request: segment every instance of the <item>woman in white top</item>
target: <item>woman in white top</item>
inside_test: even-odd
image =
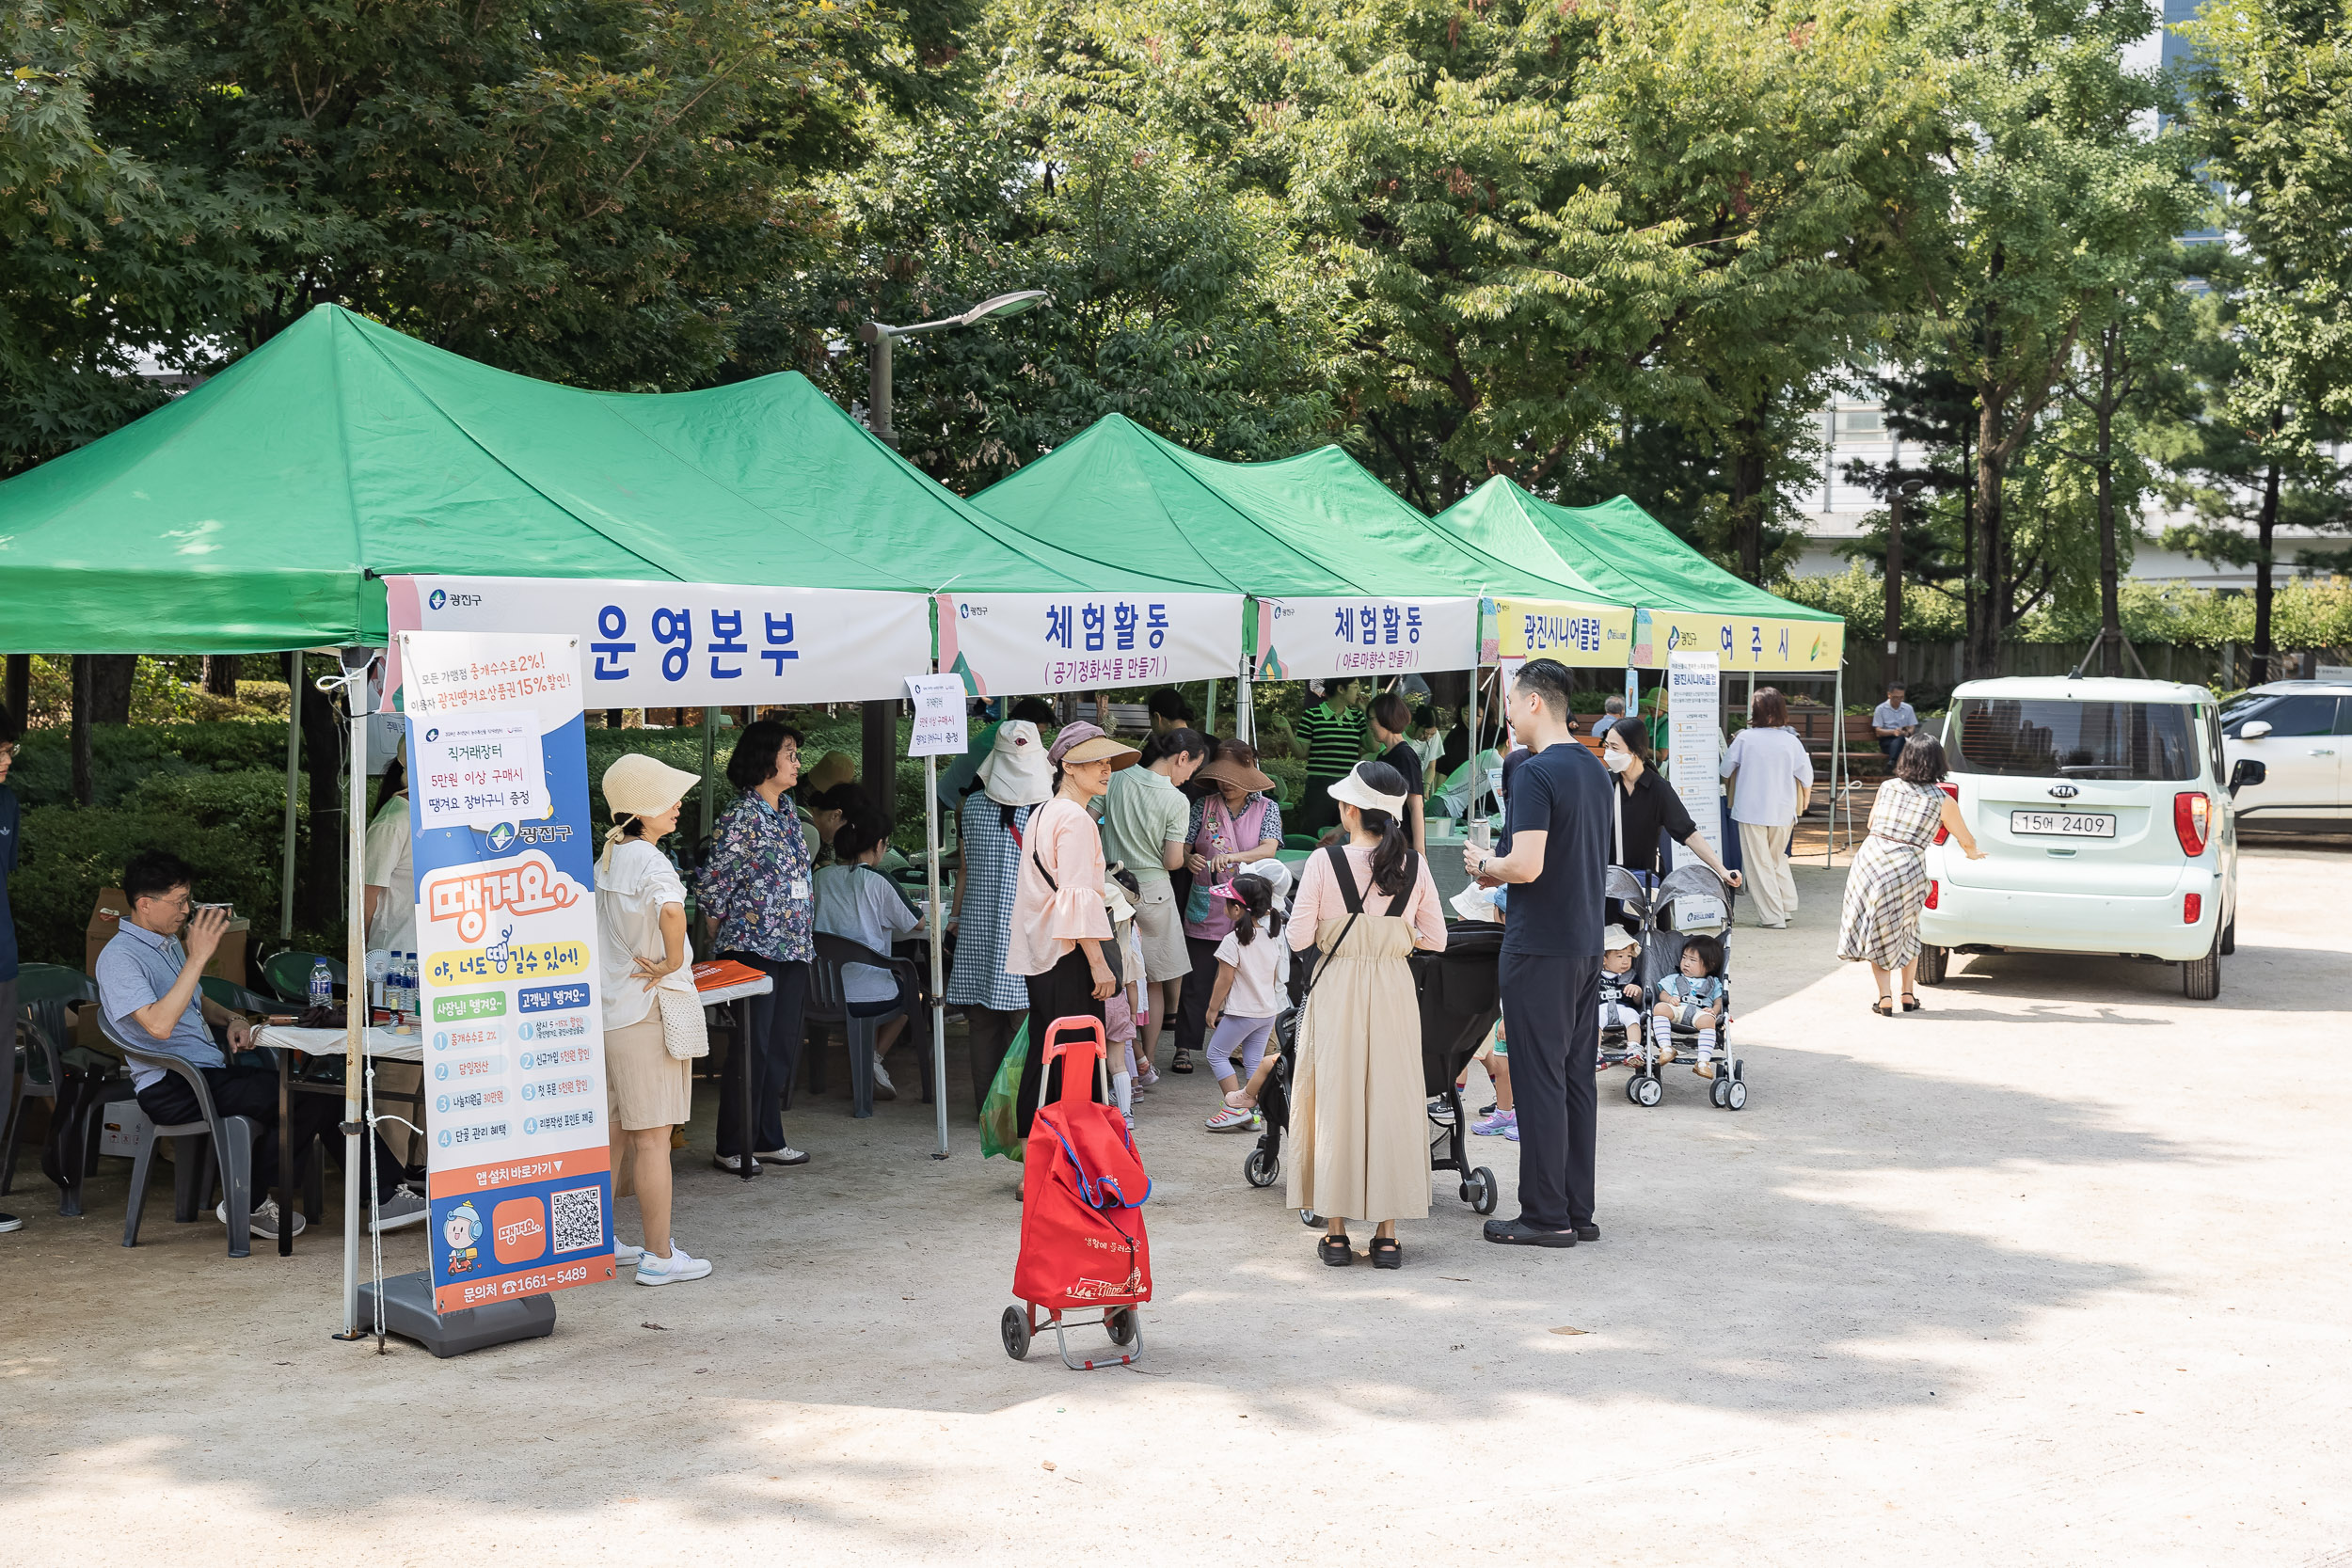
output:
[[[658,842],[675,828],[684,794],[700,782],[696,776],[641,754],[627,754],[607,769],[601,785],[614,820],[596,872],[605,1067],[615,1193],[633,1179],[641,1211],[643,1250],[616,1243],[616,1261],[635,1265],[637,1284],[655,1286],[707,1276],[712,1265],[676,1246],[671,1232],[673,1128],[691,1119],[691,1061],[669,1051],[664,1009],[678,1013],[672,1026],[692,1024],[685,1012],[697,1007],[688,948],[683,883]]]
[[[363,915],[367,950],[410,952],[415,949],[415,909],[411,827],[405,765],[405,741],[401,752],[389,764],[379,789],[376,810],[366,830],[363,844]]]
[[[921,928],[922,918],[878,865],[889,845],[890,823],[866,801],[850,802],[832,842],[838,862],[819,868],[814,876],[816,931],[851,940],[876,953],[890,954],[894,942]],[[847,1009],[852,1017],[881,1017],[874,1038],[873,1085],[876,1098],[895,1099],[895,1089],[882,1062],[920,1001],[897,974],[870,964],[845,965],[842,980]]]
[[[1758,924],[1771,928],[1784,927],[1798,909],[1798,895],[1788,860],[1788,847],[1794,824],[1805,810],[1814,780],[1814,769],[1802,737],[1789,726],[1786,701],[1774,688],[1758,689],[1752,699],[1750,726],[1735,736],[1721,758],[1720,773],[1732,781],[1731,817],[1737,825],[1745,883],[1756,900]]]

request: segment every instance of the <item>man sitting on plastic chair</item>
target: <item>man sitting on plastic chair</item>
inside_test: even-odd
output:
[[[181,1057],[203,1073],[219,1117],[247,1117],[258,1125],[251,1167],[257,1194],[278,1185],[278,1085],[275,1066],[230,1062],[250,1044],[250,1024],[200,994],[199,982],[227,926],[227,911],[217,907],[194,909],[191,867],[168,851],[146,850],[131,857],[121,884],[129,909],[95,965],[101,1008],[109,1032],[151,1053]],[[134,1084],[140,1107],[159,1127],[200,1120],[202,1113],[190,1085],[172,1071],[134,1061]],[[423,1199],[397,1188],[402,1169],[377,1139],[375,1162],[382,1228],[423,1220],[428,1211]],[[333,1135],[342,1114],[341,1098],[297,1093],[291,1104],[294,1149],[303,1151],[318,1137]],[[250,1224],[253,1235],[275,1240],[281,1218],[274,1199],[254,1205]],[[225,1054],[210,1024],[223,1030],[229,1053]],[[292,1217],[298,1235],[304,1224],[299,1214]],[[185,945],[174,936],[185,927]]]

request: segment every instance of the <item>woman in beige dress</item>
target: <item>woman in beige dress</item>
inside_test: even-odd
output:
[[[1401,1267],[1395,1220],[1427,1215],[1431,1182],[1418,1002],[1406,956],[1414,949],[1442,950],[1447,939],[1442,909],[1426,863],[1406,846],[1401,816],[1406,804],[1405,778],[1386,764],[1366,761],[1329,786],[1347,842],[1317,852],[1305,865],[1288,929],[1295,949],[1317,948],[1311,990],[1299,1022],[1290,1125],[1295,1144],[1287,1187],[1290,1205],[1327,1217],[1318,1255],[1332,1267],[1353,1262],[1345,1222],[1352,1217],[1375,1226],[1369,1251],[1375,1268]]]

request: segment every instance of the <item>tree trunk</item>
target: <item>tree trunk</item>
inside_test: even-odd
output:
[[[326,695],[317,690],[308,675],[302,654],[292,655],[294,692],[302,727],[303,766],[309,781],[309,861],[297,881],[297,917],[308,927],[320,931],[335,930],[342,917],[342,868],[346,854],[342,767],[343,745],[334,706]]]
[[[1883,631],[1885,645],[1882,687],[1890,686],[1899,677],[1899,654],[1901,633],[1903,603],[1903,531],[1908,499],[1899,484],[1889,494],[1889,519],[1884,577]]]
[[[7,738],[17,739],[22,737],[29,724],[31,655],[14,654],[6,657],[5,705],[7,711]]]
[[[201,679],[202,687],[210,695],[234,700],[237,694],[237,683],[241,676],[242,655],[215,655],[204,657]]]
[[[71,658],[72,698],[71,730],[72,784],[74,800],[85,807],[95,803],[91,739],[91,656],[75,655]]]
[[[1729,508],[1734,547],[1740,565],[1740,575],[1747,581],[1762,586],[1762,527],[1766,462],[1760,442],[1760,421],[1752,418],[1740,420],[1734,428],[1734,445],[1730,466],[1731,496]]]
[[[136,656],[132,655],[87,656],[90,673],[90,715],[93,723],[126,724],[130,721],[131,698],[136,671]]]
[[[2273,568],[2272,553],[2273,534],[2278,520],[2282,464],[2274,451],[2267,467],[2263,499],[2257,520],[2258,555],[2256,561],[2253,649],[2249,663],[2249,686],[2258,686],[2269,680],[2272,647]],[[2272,427],[2274,438],[2282,423],[2282,416],[2274,413]]]
[[[1981,395],[1975,481],[1978,543],[1973,571],[1968,581],[1970,607],[1964,661],[1967,678],[1990,678],[1997,674],[1998,654],[2007,621],[2003,611],[2007,565],[2003,547],[2002,458],[1997,401],[1988,395]]]

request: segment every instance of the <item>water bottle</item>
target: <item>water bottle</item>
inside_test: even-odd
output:
[[[415,1012],[415,997],[417,979],[413,954],[402,953],[397,956],[397,1001],[395,1009],[401,1022],[405,1022]]]
[[[308,990],[310,1006],[322,1009],[331,1006],[333,989],[331,972],[324,958],[317,958],[314,962],[310,974]]]

